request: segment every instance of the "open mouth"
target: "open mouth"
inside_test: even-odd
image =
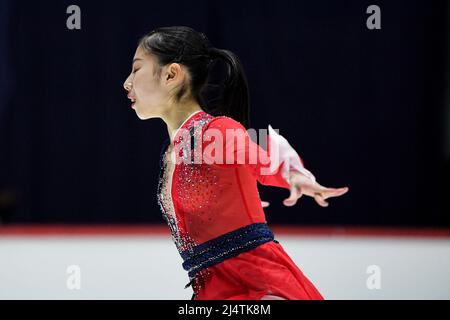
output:
[[[132,102],[131,107],[133,108],[136,102],[136,99],[132,98],[130,98],[131,102]]]

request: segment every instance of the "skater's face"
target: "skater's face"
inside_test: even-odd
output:
[[[173,63],[166,66],[159,66],[157,59],[154,55],[146,53],[141,47],[138,47],[133,58],[132,69],[130,74],[124,83],[124,87],[128,92],[128,97],[132,102],[132,108],[135,110],[138,117],[143,120],[151,118],[161,117],[167,112],[171,105],[170,101],[174,91],[180,84],[182,70],[179,64]]]

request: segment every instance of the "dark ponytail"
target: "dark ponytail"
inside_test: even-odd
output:
[[[201,106],[204,111],[216,116],[221,115],[228,116],[240,122],[244,127],[249,128],[249,115],[250,103],[248,85],[244,70],[238,57],[230,51],[215,48],[211,46],[206,36],[188,27],[181,26],[157,28],[140,39],[139,46],[145,51],[156,56],[160,66],[175,62],[185,65],[189,71],[191,80],[190,87],[183,86],[177,94],[177,99],[181,99],[189,89],[193,97]],[[226,78],[221,85],[221,91],[216,98],[206,102],[204,94],[205,89],[212,86],[208,82],[212,67],[217,60],[222,60],[227,65]]]
[[[220,105],[223,114],[228,116],[242,123],[247,129],[249,125],[249,111],[250,101],[248,85],[245,73],[242,65],[238,57],[233,53],[231,51],[214,48],[210,48],[209,53],[212,58],[218,58],[224,61],[227,65],[227,75],[223,85],[223,89],[221,94]]]

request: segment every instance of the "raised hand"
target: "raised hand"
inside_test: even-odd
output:
[[[313,197],[318,204],[323,207],[327,207],[330,203],[325,200],[332,197],[337,197],[343,195],[350,189],[347,187],[335,188],[331,188],[325,187],[316,182],[312,180],[306,176],[296,171],[291,171],[289,174],[289,181],[291,186],[290,191],[290,196],[283,201],[284,206],[292,206],[296,204],[297,200],[303,196],[303,194]],[[266,201],[261,201],[262,206],[263,208],[267,207],[271,204]]]

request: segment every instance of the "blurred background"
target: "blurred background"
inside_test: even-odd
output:
[[[161,119],[141,121],[130,107],[123,84],[131,69],[131,62],[139,38],[157,26],[186,25],[205,33],[215,47],[231,50],[239,56],[247,73],[251,95],[251,128],[261,129],[270,124],[286,137],[321,184],[330,187],[348,186],[351,190],[342,197],[331,199],[329,208],[322,208],[311,198],[303,196],[293,208],[281,205],[290,192],[284,189],[260,186],[261,198],[272,203],[265,211],[269,224],[279,228],[281,237],[286,236],[286,251],[299,254],[297,262],[329,298],[417,297],[408,290],[409,281],[390,284],[394,291],[385,295],[367,290],[364,280],[359,291],[351,283],[354,273],[348,267],[356,251],[354,245],[369,248],[388,238],[395,241],[378,248],[370,259],[360,256],[362,275],[366,276],[366,265],[388,260],[397,269],[389,269],[394,280],[408,268],[414,278],[421,275],[427,287],[413,292],[424,297],[450,298],[450,196],[450,4],[446,1],[233,1],[53,1],[39,2],[0,0],[0,260],[4,260],[0,272],[0,297],[52,297],[45,285],[53,281],[49,269],[47,278],[35,273],[37,269],[19,269],[37,260],[29,254],[33,244],[53,258],[41,262],[43,267],[58,256],[59,249],[53,246],[69,235],[69,240],[95,249],[93,255],[83,259],[92,263],[104,247],[98,236],[122,240],[137,236],[149,241],[154,234],[163,244],[159,252],[165,252],[165,243],[177,255],[164,224],[156,198],[160,151],[168,132]],[[188,297],[182,280],[162,296],[155,288],[134,297],[155,298]],[[369,30],[366,25],[368,6],[376,4],[381,9],[381,29]],[[81,11],[81,29],[69,30],[66,25],[69,5],[77,5]],[[342,264],[332,270],[325,268],[337,243],[342,243]],[[330,283],[344,270],[349,271],[346,284],[357,291]],[[168,258],[167,262],[186,281],[179,260]],[[405,240],[412,259],[389,260],[403,252]],[[34,294],[29,290],[36,279],[47,279]],[[435,252],[434,256],[421,257],[420,252]],[[91,292],[82,297],[105,297]],[[397,248],[388,258],[386,248]],[[121,275],[133,273],[125,266]],[[320,257],[306,254],[320,250]],[[147,247],[150,261],[152,252],[150,243]],[[66,258],[82,259],[74,253]]]

